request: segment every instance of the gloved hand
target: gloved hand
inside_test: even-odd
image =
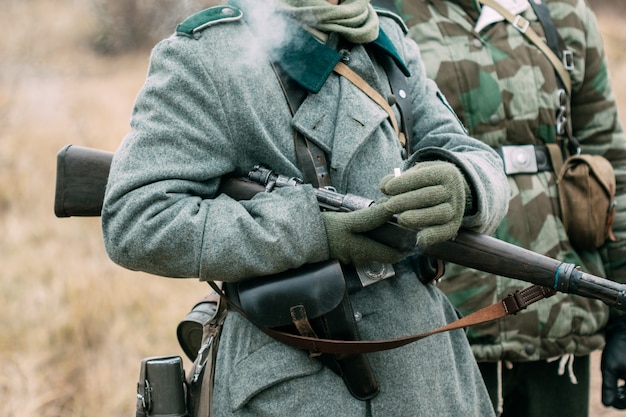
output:
[[[417,230],[416,245],[422,249],[433,244],[448,240],[455,236],[461,224],[466,205],[466,198],[470,193],[469,187],[462,173],[454,164],[443,161],[430,161],[418,163],[397,177],[390,175],[382,179],[380,191],[392,197],[385,203],[386,208],[399,215],[397,220],[400,225],[408,228]]]
[[[381,226],[393,216],[385,207],[385,203],[380,203],[370,207],[350,212],[321,212],[326,230],[331,259],[336,259],[345,264],[351,264],[362,265],[372,261],[384,263],[394,263],[406,257],[408,253],[402,252],[377,242],[362,234]]]
[[[624,383],[618,385],[619,379],[626,380],[626,317],[617,319],[613,319],[606,328],[606,344],[603,350],[601,359],[602,383],[602,403],[607,407],[611,406],[617,409],[626,409],[626,390]]]

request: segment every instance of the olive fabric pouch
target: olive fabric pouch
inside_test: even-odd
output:
[[[616,240],[612,228],[615,212],[615,198],[616,184],[615,175],[611,164],[605,157],[594,155],[574,155],[566,159],[558,174],[557,182],[561,209],[561,217],[571,244],[576,250],[594,250],[603,245],[607,239]]]

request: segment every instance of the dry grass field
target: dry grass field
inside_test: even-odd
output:
[[[57,219],[53,213],[57,150],[69,143],[114,151],[126,131],[134,98],[143,81],[147,67],[149,47],[109,56],[94,52],[95,25],[84,0],[1,0],[0,5],[0,24],[4,34],[0,41],[0,417],[70,417],[129,416],[134,414],[135,386],[142,357],[165,354],[183,354],[176,341],[175,328],[188,310],[208,289],[208,285],[192,280],[170,280],[124,270],[110,262],[102,248],[99,218]],[[626,34],[623,30],[623,14],[602,13],[600,17],[623,120],[626,124]],[[600,405],[597,373],[594,377],[592,416],[619,416]]]

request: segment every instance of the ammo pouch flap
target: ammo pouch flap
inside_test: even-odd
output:
[[[326,262],[317,264],[308,264],[296,270],[289,270],[283,273],[271,276],[239,282],[236,287],[239,303],[247,318],[257,326],[273,328],[286,326],[294,323],[294,316],[298,310],[306,312],[306,316],[311,319],[320,317],[338,307],[344,298],[346,290],[346,285],[340,264],[336,262]]]
[[[558,188],[562,220],[569,239],[574,248],[580,250],[594,250],[604,244],[607,239],[616,240],[612,228],[615,212],[615,203],[616,181],[612,166],[608,160],[601,156],[593,155],[575,155],[566,159],[558,175]]]
[[[250,321],[261,329],[273,329],[296,335],[323,339],[346,340],[361,340],[347,292],[342,266],[336,261],[327,261],[313,264],[307,264],[297,269],[289,270],[275,275],[226,284],[227,297],[240,311]],[[365,354],[332,354],[310,351],[310,356],[317,358],[343,378],[346,386],[354,397],[360,400],[372,399],[379,392],[379,388]]]

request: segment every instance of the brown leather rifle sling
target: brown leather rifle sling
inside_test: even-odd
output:
[[[396,135],[405,151],[405,157],[408,156],[410,143],[410,130],[412,127],[411,118],[412,112],[406,108],[410,103],[408,99],[408,88],[406,88],[406,79],[395,66],[389,57],[385,55],[377,59],[385,69],[392,89],[393,96],[392,100],[397,106],[402,118],[402,124],[399,125],[391,107],[389,100],[385,98],[349,67],[342,62],[337,63],[333,71],[347,79],[385,110]],[[404,84],[397,85],[402,82]]]
[[[442,333],[492,321],[510,315],[514,315],[541,299],[548,298],[557,293],[555,289],[537,285],[533,285],[523,290],[518,291],[508,296],[501,301],[486,307],[446,325],[431,331],[392,339],[378,340],[359,340],[355,341],[326,339],[296,335],[259,326],[260,330],[279,341],[291,346],[312,352],[344,355],[363,354],[395,349],[436,334]],[[211,286],[221,296],[228,300],[225,295],[213,282],[209,282]],[[228,302],[231,307],[245,317],[245,313],[235,304]]]

